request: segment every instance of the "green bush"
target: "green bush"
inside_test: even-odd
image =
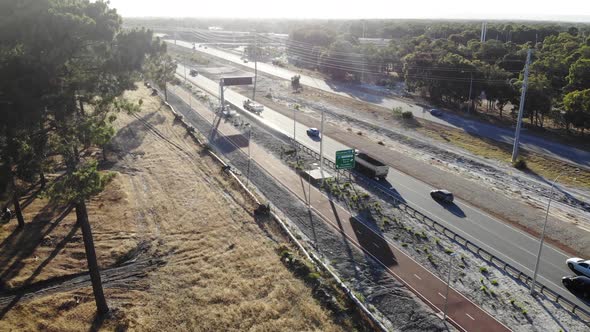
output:
[[[488,267],[483,266],[479,268],[480,272],[483,274],[487,274],[489,272],[487,268]]]
[[[499,282],[495,279],[491,281],[491,284],[495,286],[498,286],[499,283],[497,283]]]

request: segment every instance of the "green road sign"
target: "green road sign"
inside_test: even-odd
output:
[[[355,164],[355,156],[354,149],[348,149],[350,150],[346,150],[336,151],[336,169],[350,169],[354,168]]]

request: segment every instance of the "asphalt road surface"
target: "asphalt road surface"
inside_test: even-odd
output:
[[[539,243],[537,239],[526,233],[501,221],[490,215],[460,200],[455,200],[455,205],[449,207],[438,203],[432,200],[429,193],[433,188],[427,184],[406,174],[390,168],[388,177],[382,184],[393,192],[397,192],[408,204],[493,254],[516,267],[528,275],[532,276]],[[558,292],[564,297],[583,307],[588,307],[561,285],[561,277],[573,274],[566,266],[565,261],[569,256],[560,250],[550,245],[545,244],[543,251],[537,280],[546,286]],[[248,97],[239,94],[227,88],[225,94],[226,101],[241,109],[242,117],[255,119],[271,127],[289,137],[293,137],[293,120],[266,107],[259,117],[243,109],[242,104]],[[323,135],[323,142],[324,157],[334,161],[336,151],[352,148],[343,143],[332,139],[327,135]],[[297,141],[318,152],[320,148],[320,143],[318,139],[309,137],[306,133],[308,127],[297,122],[295,126]],[[219,87],[217,83],[199,74],[197,77],[188,77],[189,81],[214,95],[218,96]],[[184,67],[179,64],[177,72],[180,76],[184,78]]]
[[[470,133],[513,145],[514,130],[503,128],[473,120],[463,118],[454,114],[445,113],[439,117],[432,116],[429,111],[421,106],[403,101],[358,91],[354,86],[329,82],[308,76],[266,63],[260,62],[256,65],[259,71],[288,80],[295,75],[300,75],[301,84],[343,96],[371,103],[388,108],[401,107],[406,111],[411,111],[417,117],[448,126],[462,129]],[[554,158],[577,164],[581,166],[590,167],[590,152],[549,141],[537,136],[521,132],[521,147],[528,150],[548,155]],[[238,55],[209,47],[205,48],[197,46],[195,50],[211,55],[254,69],[254,62],[245,63]],[[176,41],[176,45],[193,49],[193,43],[181,41]],[[165,40],[173,45],[175,40]]]

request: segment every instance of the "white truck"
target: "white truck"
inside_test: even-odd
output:
[[[260,115],[264,109],[264,106],[248,99],[249,100],[244,101],[243,105],[244,109],[257,114]]]

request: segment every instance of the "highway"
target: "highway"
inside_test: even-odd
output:
[[[427,109],[412,103],[358,91],[354,86],[348,86],[344,84],[329,83],[323,80],[308,76],[266,63],[258,62],[257,69],[262,72],[288,80],[295,75],[300,75],[301,84],[346,97],[370,103],[387,108],[400,107],[405,111],[411,111],[415,117],[422,118],[437,123],[455,128],[462,129],[466,132],[513,145],[514,130],[488,124],[447,113],[440,117],[432,116]],[[590,167],[590,152],[546,140],[540,137],[522,132],[520,141],[522,148],[586,167]],[[196,47],[197,51],[201,52],[233,62],[254,70],[254,62],[245,63],[238,55],[213,48]],[[193,49],[193,43],[177,40],[176,45]],[[175,44],[175,40],[164,40],[171,44]]]
[[[456,207],[448,208],[430,199],[429,193],[433,188],[427,184],[391,168],[387,180],[389,189],[396,192],[411,206],[498,257],[516,267],[532,277],[539,241],[530,235],[497,219],[482,211],[460,200],[455,201]],[[561,285],[561,277],[573,274],[566,266],[565,260],[570,257],[558,249],[549,245],[545,244],[539,271],[538,281],[550,288],[558,292],[563,296],[583,307],[588,307]],[[241,109],[243,117],[257,118],[257,120],[289,137],[293,137],[293,120],[266,107],[260,117],[242,109],[243,101],[248,98],[226,88],[225,93],[226,101]],[[324,157],[334,161],[336,151],[351,148],[347,144],[330,138],[330,133],[336,130],[343,130],[328,125],[323,140]],[[296,123],[296,140],[319,153],[319,140],[308,137],[306,133],[307,127],[300,123]],[[214,96],[218,96],[218,83],[200,75],[196,77],[187,77],[188,80]],[[179,65],[177,71],[180,77],[184,77],[184,67]]]

